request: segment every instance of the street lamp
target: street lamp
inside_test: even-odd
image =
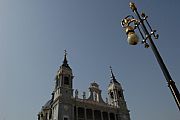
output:
[[[134,3],[130,2],[130,7],[135,14],[137,18],[136,19],[131,15],[129,15],[122,20],[121,23],[122,27],[124,28],[128,38],[127,39],[127,40],[130,45],[134,45],[138,44],[139,40],[138,36],[136,35],[135,31],[137,28],[139,32],[143,40],[142,39],[142,44],[144,44],[145,48],[151,47],[152,50],[158,62],[163,73],[165,77],[169,88],[172,94],[179,109],[180,111],[180,95],[178,90],[167,69],[153,41],[152,38],[153,37],[156,39],[158,39],[159,35],[157,33],[156,35],[156,30],[153,30],[147,20],[148,16],[145,15],[145,13],[139,14],[137,9]],[[147,25],[148,29],[146,27]]]

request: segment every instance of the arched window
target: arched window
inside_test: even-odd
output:
[[[123,93],[120,91],[118,91],[118,94],[119,98],[123,98]]]
[[[97,101],[97,93],[95,92],[93,92],[93,100],[96,101]]]
[[[69,79],[68,77],[64,77],[64,83],[65,85],[69,85],[70,84]]]
[[[112,91],[110,92],[110,96],[113,100],[114,99],[114,95]]]

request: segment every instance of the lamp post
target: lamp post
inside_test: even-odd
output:
[[[159,34],[156,34],[156,30],[152,30],[151,26],[150,25],[147,20],[148,16],[147,16],[143,13],[140,15],[135,5],[135,4],[130,2],[130,7],[135,14],[136,15],[136,19],[131,15],[129,15],[122,20],[121,23],[122,27],[124,28],[128,38],[127,40],[130,45],[135,45],[139,42],[139,38],[138,37],[135,33],[135,29],[138,29],[139,32],[143,40],[142,39],[142,44],[146,45],[145,46],[145,48],[151,47],[152,50],[154,54],[165,77],[169,88],[172,94],[179,109],[180,111],[180,95],[178,90],[176,86],[174,81],[172,79],[164,63],[162,58],[159,53],[152,39],[153,36],[156,39],[158,39]],[[148,28],[145,27],[147,26]]]

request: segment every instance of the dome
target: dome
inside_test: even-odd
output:
[[[91,87],[95,87],[98,88],[99,86],[96,82],[92,82],[94,83],[91,83]]]

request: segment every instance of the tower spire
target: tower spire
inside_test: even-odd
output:
[[[112,82],[118,83],[118,81],[116,79],[112,70],[112,69],[111,65],[110,68],[111,74]]]
[[[67,52],[68,51],[64,50],[64,56],[63,65],[61,66],[69,67],[67,59]]]
[[[67,57],[67,52],[68,51],[64,50],[64,59],[63,64],[67,64],[67,60],[66,55]]]

